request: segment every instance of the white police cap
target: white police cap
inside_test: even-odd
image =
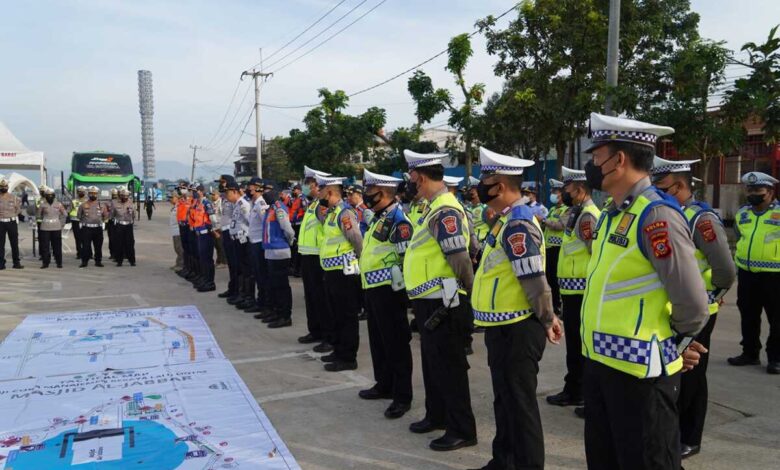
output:
[[[318,176],[332,176],[328,173],[324,172],[313,169],[305,165],[304,166],[304,177],[308,177],[315,178]]]
[[[778,180],[771,176],[765,173],[753,171],[746,174],[742,176],[741,181],[744,184],[748,186],[767,186],[771,187],[778,183]]]
[[[335,185],[342,185],[346,179],[345,177],[338,177],[318,175],[317,174],[316,179],[317,184],[322,187],[326,186]]]
[[[584,170],[580,170],[572,169],[562,166],[562,180],[564,185],[571,182],[580,181],[586,181],[586,176]]]
[[[550,179],[548,180],[550,188],[553,189],[560,189],[564,186],[563,182],[556,179]]]
[[[522,175],[524,168],[534,165],[533,161],[511,156],[499,154],[480,146],[480,162],[482,174]]]
[[[656,155],[653,162],[652,175],[658,175],[671,173],[690,172],[692,164],[699,162],[701,159],[691,160],[681,160],[675,161],[664,159]]]
[[[449,154],[443,153],[434,153],[424,154],[411,151],[406,148],[403,152],[409,170],[416,168],[428,166],[443,165],[443,158],[449,158]]]
[[[444,182],[447,187],[457,187],[464,178],[462,177],[457,177],[444,175],[443,180]]]
[[[624,142],[640,144],[654,148],[658,137],[675,133],[673,128],[630,119],[603,115],[596,113],[591,113],[589,132],[589,136],[592,142],[585,152],[589,153],[601,146],[614,142]]]
[[[376,186],[391,187],[396,188],[403,180],[395,177],[374,173],[364,168],[363,182],[365,186]]]

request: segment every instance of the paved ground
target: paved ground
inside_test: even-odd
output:
[[[38,270],[39,263],[30,256],[23,261],[27,269],[0,271],[0,338],[4,338],[28,313],[132,307],[195,304],[204,315],[219,343],[304,469],[461,469],[480,466],[488,461],[493,434],[492,393],[482,337],[475,338],[475,354],[470,357],[472,401],[479,429],[480,446],[445,454],[429,451],[426,444],[438,435],[414,435],[407,431],[409,423],[423,416],[423,394],[419,363],[419,339],[415,336],[412,344],[415,357],[415,398],[412,411],[398,421],[388,421],[381,415],[388,402],[367,402],[357,398],[357,390],[370,384],[372,375],[365,324],[361,324],[361,343],[358,371],[332,374],[324,372],[317,358],[295,340],[305,332],[302,285],[299,279],[291,279],[294,298],[294,327],[270,331],[258,321],[228,305],[213,294],[199,294],[167,268],[172,264],[172,249],[167,227],[167,206],[163,204],[154,221],[140,221],[136,231],[138,266],[117,268],[111,262],[103,268],[78,269],[72,252],[66,255],[65,269]],[[710,406],[702,454],[685,462],[686,469],[754,469],[777,468],[780,458],[780,377],[767,375],[760,367],[732,368],[724,360],[739,350],[739,318],[733,293],[728,295],[715,330],[710,365]],[[583,422],[574,417],[571,410],[544,405],[544,396],[559,390],[564,372],[564,348],[548,346],[542,363],[538,390],[546,440],[547,469],[584,468]],[[218,270],[218,286],[225,287],[226,270]],[[28,254],[32,251],[29,237],[21,243]]]

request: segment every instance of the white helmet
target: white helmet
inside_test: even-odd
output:
[[[96,186],[90,186],[88,189],[88,193],[95,193],[95,194],[99,193],[99,188]]]

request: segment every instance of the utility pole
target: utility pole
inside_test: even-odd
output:
[[[196,164],[198,161],[196,157],[196,154],[198,150],[203,148],[203,147],[195,145],[190,145],[189,148],[193,150],[192,166],[191,171],[191,177],[190,182],[193,183],[195,179],[195,172]]]
[[[609,9],[608,40],[607,63],[606,75],[607,85],[607,94],[605,102],[605,115],[616,115],[612,108],[614,93],[614,89],[618,83],[619,44],[621,0],[610,0]]]
[[[241,77],[242,81],[244,76],[250,76],[254,79],[255,93],[255,110],[256,130],[255,134],[256,142],[257,172],[257,176],[262,178],[262,138],[260,128],[260,87],[261,81],[257,78],[261,78],[264,82],[268,77],[272,76],[272,73],[259,72],[254,69],[251,71],[246,71],[242,72]]]

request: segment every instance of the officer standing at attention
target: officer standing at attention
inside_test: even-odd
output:
[[[109,216],[109,212],[107,206],[102,204],[98,201],[98,195],[99,189],[95,186],[88,187],[88,200],[79,206],[78,215],[82,231],[83,239],[82,255],[80,267],[85,268],[90,258],[93,258],[93,249],[94,251],[94,259],[96,267],[103,267],[102,260],[103,230],[103,223]]]
[[[233,209],[229,233],[232,239],[236,257],[239,261],[238,270],[238,295],[226,298],[229,305],[237,305],[243,303],[253,303],[255,299],[255,285],[250,258],[249,241],[249,220],[251,213],[252,204],[242,193],[240,187],[233,177],[229,175],[224,175],[229,177],[225,178],[226,182],[225,187],[227,200],[233,204]]]
[[[562,239],[561,250],[557,268],[557,274],[562,302],[562,314],[566,339],[566,357],[567,373],[564,379],[565,383],[563,391],[557,394],[546,397],[547,403],[558,406],[582,406],[583,358],[581,353],[582,345],[580,337],[580,315],[586,282],[585,278],[592,251],[593,234],[601,212],[592,201],[590,188],[587,183],[584,171],[562,167],[563,191],[562,196],[563,204],[570,208]],[[584,416],[582,409],[574,409],[577,416]]]
[[[53,253],[57,268],[62,268],[62,228],[67,220],[67,212],[62,203],[55,199],[55,191],[51,188],[46,188],[43,196],[43,200],[38,207],[36,216],[41,220],[41,226],[39,231],[42,262],[41,269],[45,269],[49,267]]]
[[[357,214],[358,220],[360,226],[361,234],[364,236],[373,218],[373,213],[364,202],[363,194],[364,190],[362,186],[354,184],[346,188],[347,197],[347,201]]]
[[[560,250],[566,223],[565,216],[569,208],[563,202],[562,196],[563,188],[563,182],[555,179],[549,179],[550,191],[550,200],[553,206],[548,212],[547,218],[541,222],[544,229],[545,245],[546,254],[545,259],[546,264],[545,271],[548,283],[550,286],[552,295],[553,307],[557,315],[561,316],[561,300],[558,282],[557,267]]]
[[[71,224],[71,231],[73,235],[76,251],[76,259],[81,259],[81,253],[83,242],[81,234],[80,223],[78,217],[78,207],[88,199],[86,194],[87,190],[85,186],[78,186],[76,190],[77,197],[71,200],[69,215],[69,219]]]
[[[320,246],[320,263],[324,272],[324,284],[327,301],[329,305],[330,318],[323,322],[325,331],[333,331],[329,342],[334,348],[332,353],[321,358],[325,364],[324,369],[331,372],[346,370],[353,370],[357,368],[356,356],[359,345],[359,325],[358,314],[360,307],[360,275],[358,261],[362,251],[362,238],[355,211],[342,198],[343,178],[318,176],[317,181],[320,188],[320,205],[329,207],[321,221],[323,225],[323,236]]]
[[[201,274],[200,282],[196,283],[194,286],[198,292],[208,292],[216,290],[214,279],[215,278],[214,251],[214,237],[219,236],[219,233],[212,230],[213,225],[220,223],[218,217],[215,213],[212,203],[205,195],[205,189],[203,185],[198,185],[195,189],[193,196],[194,201],[190,208],[190,217],[192,224],[194,236],[197,237],[197,249],[198,263]]]
[[[410,432],[426,433],[439,429],[445,429],[444,435],[430,442],[430,449],[441,451],[447,451],[477,444],[475,419],[471,407],[468,373],[469,365],[466,356],[467,338],[473,322],[468,302],[474,277],[472,261],[467,250],[470,237],[466,216],[462,206],[447,189],[443,181],[444,173],[441,154],[421,154],[405,150],[404,155],[411,175],[407,188],[413,193],[417,192],[430,203],[417,220],[409,247],[404,258],[403,270],[405,287],[412,306],[420,334],[426,413],[424,419],[410,424]]]
[[[495,215],[491,209],[485,204],[481,203],[478,196],[477,187],[479,180],[471,176],[469,181],[464,187],[464,205],[466,209],[470,214],[473,222],[475,235],[481,246],[490,230],[490,222]]]
[[[362,285],[365,293],[370,349],[376,385],[359,393],[360,398],[369,400],[391,398],[392,402],[383,414],[389,419],[398,419],[409,410],[412,399],[412,375],[411,332],[407,319],[407,302],[402,273],[403,258],[412,236],[412,225],[395,199],[396,188],[404,180],[364,170],[365,203],[376,214],[364,239],[363,252],[359,261]]]
[[[117,266],[122,266],[126,258],[132,267],[136,265],[134,242],[134,234],[133,229],[136,213],[133,201],[129,199],[129,191],[126,187],[119,190],[119,200],[113,204],[111,217],[115,225],[114,236],[116,239],[115,249],[116,253],[115,261]]]
[[[274,315],[269,307],[267,287],[267,273],[263,247],[263,222],[268,205],[263,198],[263,180],[258,177],[252,177],[247,185],[247,191],[252,207],[249,218],[249,247],[250,263],[253,270],[252,275],[256,285],[257,295],[254,294],[254,287],[251,301],[237,304],[235,308],[242,309],[247,313],[254,313],[256,318],[267,324]]]
[[[309,202],[306,196],[302,192],[302,188],[301,184],[296,184],[292,187],[291,196],[292,198],[290,208],[290,219],[295,235],[295,239],[294,243],[291,247],[292,256],[291,260],[292,268],[292,275],[295,277],[301,277],[300,255],[298,252],[297,240],[299,239],[300,229],[307,206]]]
[[[584,383],[586,456],[589,469],[678,469],[680,465],[679,413],[676,406],[683,363],[682,353],[709,319],[707,296],[699,270],[690,230],[678,204],[652,186],[648,175],[652,167],[657,137],[674,133],[673,128],[592,113],[590,123],[592,144],[587,150],[593,157],[585,166],[587,183],[592,189],[605,191],[613,198],[604,208],[593,235],[592,254],[588,265],[581,317],[582,351],[586,358]]]
[[[766,311],[770,331],[767,339],[766,350],[768,361],[767,374],[780,374],[780,298],[777,294],[777,290],[780,285],[780,204],[775,196],[774,188],[778,180],[769,175],[759,172],[750,172],[742,176],[742,183],[746,186],[747,200],[748,204],[738,210],[734,226],[738,237],[735,256],[738,271],[737,304],[741,316],[742,346],[743,352],[738,356],[729,358],[728,363],[735,366],[752,365],[760,365],[759,354],[762,346],[760,340],[761,314],[762,309]]]
[[[327,210],[327,206],[321,206],[319,202],[319,187],[316,180],[317,176],[330,176],[330,174],[318,171],[304,165],[304,178],[302,192],[307,201],[306,208],[301,223],[298,240],[298,252],[300,256],[301,271],[304,291],[308,334],[298,338],[299,343],[304,344],[319,343],[313,348],[315,352],[325,353],[333,351],[332,345],[328,343],[330,332],[326,330],[324,322],[329,316],[329,305],[322,299],[326,299],[323,280],[324,272],[320,264],[319,255],[323,232],[323,227],[320,221]]]
[[[13,269],[23,269],[20,260],[18,241],[18,216],[21,211],[21,200],[13,194],[8,192],[9,184],[5,177],[0,180],[0,270],[6,269],[5,250],[5,241],[7,236],[11,246]]]
[[[262,245],[266,266],[267,288],[267,303],[273,316],[267,319],[268,327],[273,329],[292,326],[292,294],[289,282],[289,273],[291,258],[291,246],[294,240],[295,234],[289,219],[288,208],[279,198],[277,192],[271,187],[261,195],[267,206],[263,217]]]
[[[532,166],[532,161],[499,154],[480,147],[481,181],[478,188],[480,201],[489,205],[500,217],[485,240],[485,249],[475,276],[471,300],[475,325],[485,327],[485,340],[492,380],[496,426],[492,459],[483,469],[544,469],[544,443],[541,419],[536,398],[538,365],[545,347],[545,338],[556,345],[562,336],[562,328],[552,306],[551,292],[544,275],[545,251],[542,230],[530,207],[521,202],[521,187],[524,168]]]
[[[672,161],[655,156],[652,174],[654,185],[660,190],[675,198],[680,205],[691,229],[696,250],[695,254],[708,296],[710,317],[706,325],[696,337],[689,347],[694,348],[700,353],[701,357],[697,366],[682,375],[678,405],[680,417],[681,455],[683,459],[699,453],[707,408],[708,392],[706,374],[707,369],[711,336],[717,317],[720,301],[736,279],[736,269],[730,250],[724,226],[719,216],[705,203],[695,200],[692,190],[693,181],[690,166],[700,160]]]
[[[183,252],[183,269],[175,273],[181,277],[187,279],[194,275],[195,268],[191,257],[188,220],[189,208],[191,201],[186,182],[182,182],[179,186],[178,190],[180,195],[176,208],[176,216],[180,234],[180,240]]]
[[[227,179],[232,175],[221,175],[219,180],[217,180],[219,197],[221,198],[221,204],[222,210],[219,216],[220,220],[219,225],[221,232],[221,238],[227,264],[229,277],[227,290],[219,294],[218,297],[227,299],[238,296],[238,268],[239,262],[235,254],[235,248],[232,237],[230,235],[230,228],[234,204],[227,199],[226,190]]]

